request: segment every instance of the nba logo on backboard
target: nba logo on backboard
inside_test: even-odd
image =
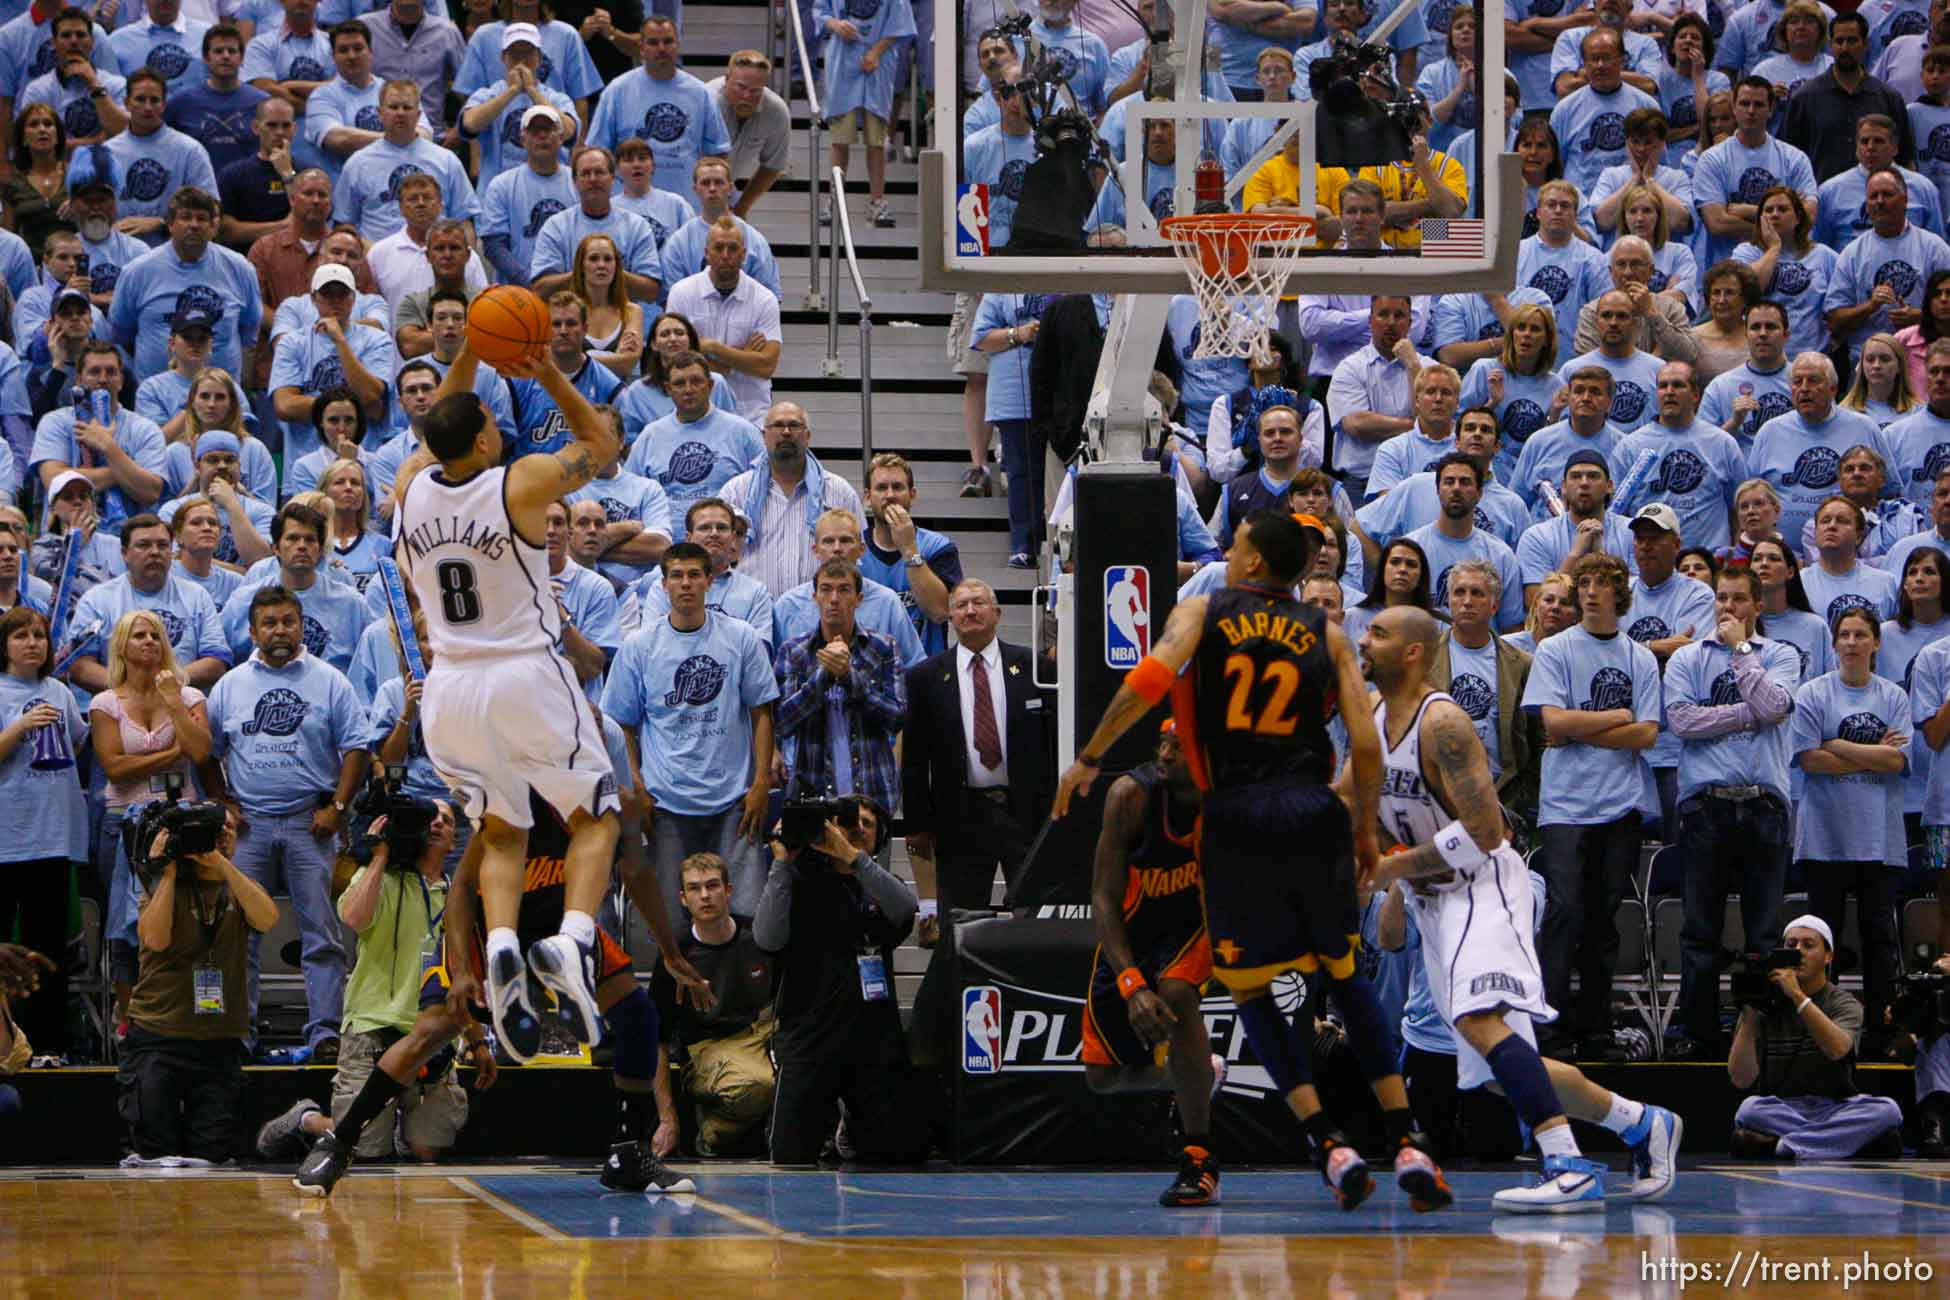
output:
[[[965,184],[958,187],[956,222],[957,253],[962,256],[987,256],[989,252],[989,188],[987,184]]]
[[[964,992],[964,1072],[972,1074],[994,1074],[1000,1072],[1002,1064],[1002,1037],[1000,1019],[1000,991],[994,986],[969,987]]]
[[[1104,573],[1105,610],[1105,662],[1110,668],[1133,669],[1149,652],[1151,642],[1149,576],[1144,566],[1109,566]]]

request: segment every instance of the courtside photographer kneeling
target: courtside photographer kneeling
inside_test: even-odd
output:
[[[246,991],[248,934],[268,932],[278,920],[278,907],[261,887],[240,872],[230,859],[241,827],[238,813],[213,802],[185,803],[172,800],[151,805],[126,823],[128,856],[148,895],[138,920],[139,972],[129,1005],[129,1029],[118,1068],[119,1106],[136,1155],[146,1161],[176,1156],[222,1163],[236,1153],[244,1105],[244,1043],[249,1027]]]
[[[887,814],[872,799],[851,795],[840,799],[789,801],[772,845],[773,862],[752,923],[757,945],[782,957],[773,1052],[778,1072],[770,1138],[771,1159],[778,1164],[813,1164],[835,1128],[843,1101],[846,1120],[842,1154],[850,1148],[865,1162],[910,1163],[920,1160],[925,1132],[912,1099],[907,1056],[893,984],[893,954],[914,923],[919,901],[911,888],[878,865],[872,856],[884,841]]]
[[[407,793],[404,767],[392,766],[373,778],[354,806],[353,859],[362,861],[337,903],[340,916],[358,936],[358,957],[346,987],[342,1045],[332,1088],[330,1117],[312,1099],[303,1099],[259,1130],[257,1150],[267,1160],[300,1160],[314,1139],[338,1128],[345,1140],[334,1145],[366,1160],[410,1155],[429,1161],[454,1144],[469,1114],[468,1099],[452,1068],[462,1059],[477,1066],[476,1088],[490,1086],[495,1070],[482,1027],[468,1023],[464,1050],[455,1041],[462,1027],[441,1001],[422,1010],[422,973],[442,961],[442,925],[448,889],[444,866],[457,834],[452,806]],[[362,1097],[374,1114],[352,1116]]]

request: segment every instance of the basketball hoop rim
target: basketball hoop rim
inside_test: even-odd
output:
[[[1245,237],[1255,243],[1281,243],[1311,240],[1317,230],[1314,217],[1284,213],[1237,213],[1227,212],[1165,217],[1158,222],[1159,235],[1173,244],[1192,244],[1203,238],[1234,236]]]

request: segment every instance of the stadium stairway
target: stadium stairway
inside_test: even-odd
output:
[[[877,230],[867,217],[864,146],[855,146],[849,168],[848,207],[862,278],[872,303],[873,450],[898,452],[912,462],[918,490],[917,521],[958,541],[965,573],[991,583],[1003,608],[1002,636],[1017,643],[1028,643],[1032,573],[1008,569],[1007,505],[1002,495],[964,500],[957,495],[968,462],[961,421],[962,380],[951,371],[945,349],[953,297],[920,289],[918,267],[918,167],[901,159],[887,164],[887,193],[897,227]],[[863,479],[858,306],[845,266],[840,269],[839,375],[826,374],[828,312],[807,308],[813,251],[808,243],[810,186],[806,140],[810,112],[802,93],[790,98],[794,133],[787,171],[751,213],[751,221],[767,238],[780,268],[784,348],[772,392],[804,405],[814,431],[813,450],[827,466],[859,485]],[[770,48],[772,9],[766,0],[693,0],[684,10],[683,63],[706,82],[724,74],[733,51]],[[930,954],[910,942],[895,955],[897,997],[909,1006]],[[912,879],[903,841],[893,841],[895,874]],[[831,295],[833,266],[821,252],[821,293]],[[826,136],[822,133],[818,169],[823,176],[829,166]],[[665,176],[657,184],[676,189],[678,178]]]

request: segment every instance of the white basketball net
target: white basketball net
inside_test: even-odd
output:
[[[1288,280],[1313,236],[1311,225],[1268,224],[1262,227],[1199,227],[1174,224],[1161,230],[1187,271],[1200,314],[1199,334],[1191,359],[1249,358],[1277,323],[1278,304]],[[1207,262],[1215,264],[1218,274],[1207,274]]]

